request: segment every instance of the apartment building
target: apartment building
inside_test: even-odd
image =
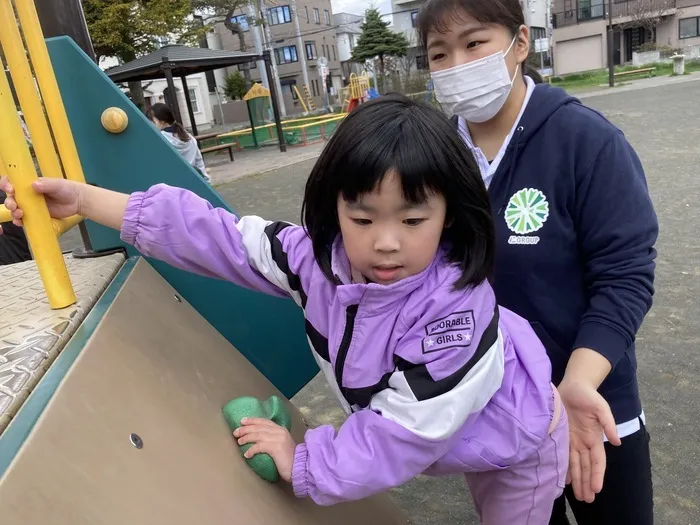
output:
[[[423,52],[416,27],[416,22],[420,9],[427,0],[392,0],[393,27],[395,31],[404,33],[410,45],[409,55],[414,57],[417,69],[428,69],[427,58]],[[532,41],[539,38],[545,38],[549,36],[548,28],[550,24],[548,22],[549,0],[520,0],[526,23],[530,29]]]
[[[362,32],[361,27],[364,20],[363,16],[346,13],[333,14],[334,21],[334,25],[337,29],[337,44],[338,56],[341,66],[342,74],[344,83],[348,83],[351,73],[358,75],[362,72],[362,65],[351,61],[352,53]]]
[[[676,49],[700,45],[700,0],[612,0],[613,44],[613,59],[615,66],[633,61],[633,53],[646,43]],[[553,0],[553,22],[554,72],[558,75],[607,67],[608,0]]]
[[[244,30],[246,48],[249,52],[255,50],[255,31],[259,31],[263,48],[267,48],[269,35],[269,43],[273,50],[287,114],[299,113],[302,108],[294,86],[303,94],[304,77],[302,67],[305,62],[309,81],[308,89],[310,94],[314,99],[317,107],[322,107],[325,100],[324,79],[319,73],[318,58],[326,57],[333,93],[338,93],[343,84],[338,49],[336,30],[334,23],[330,0],[284,0],[279,0],[273,4],[270,0],[261,2],[262,8],[261,18],[265,19],[265,28],[249,23],[250,14],[247,7],[239,9],[233,17]],[[215,27],[222,49],[238,51],[240,47],[240,39],[221,23]],[[261,82],[261,68],[255,63],[250,70],[251,80]],[[294,4],[301,35],[301,44],[296,34]],[[227,74],[233,73],[236,69],[230,69]]]

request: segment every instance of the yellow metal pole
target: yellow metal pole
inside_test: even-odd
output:
[[[308,113],[308,108],[304,101],[304,100],[299,91],[296,85],[297,84],[292,84],[292,86],[297,96],[303,107],[305,112]]]
[[[40,99],[36,88],[12,6],[11,0],[0,0],[0,40],[11,74],[15,89],[21,105],[40,167],[43,176],[62,177],[63,175]]]
[[[76,299],[60,248],[44,198],[32,189],[31,184],[38,178],[33,160],[29,151],[16,109],[2,62],[0,60],[0,157],[4,162],[4,169],[14,187],[16,200],[24,212],[23,222],[25,231],[52,309],[57,309],[66,307],[74,303]]]
[[[86,182],[67,116],[56,80],[34,3],[30,0],[16,0],[15,5],[34,70],[62,163],[67,178],[79,182]]]

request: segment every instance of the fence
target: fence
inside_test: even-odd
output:
[[[673,63],[672,56],[679,54],[684,55],[686,60],[700,60],[700,45],[693,46],[687,46],[677,49],[665,48],[656,50],[633,53],[633,65],[637,67],[641,67],[646,65],[660,63]]]
[[[561,12],[553,13],[553,27],[556,29],[589,21],[603,19],[608,16],[607,0],[586,0],[576,2],[576,7]],[[621,1],[615,0],[612,4],[612,18],[636,18],[643,17],[646,12],[651,16],[663,15],[676,9],[676,0],[633,0]]]

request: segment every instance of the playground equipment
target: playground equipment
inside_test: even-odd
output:
[[[108,108],[102,113],[101,120],[102,125],[108,132],[117,134],[123,132],[128,125],[128,117],[124,111],[120,108]]]
[[[358,76],[353,73],[350,76],[350,83],[345,92],[345,97],[343,105],[342,112],[350,112],[368,98],[368,93],[370,89],[370,79],[366,76]]]
[[[224,283],[180,272],[158,261],[149,261],[120,241],[118,234],[87,221],[96,256],[82,259],[62,254],[56,236],[82,219],[51,221],[44,199],[29,188],[38,175],[21,129],[4,68],[0,63],[0,167],[8,173],[25,213],[24,224],[36,260],[3,267],[0,281],[0,505],[3,525],[91,525],[224,523],[254,525],[280,524],[396,525],[407,522],[386,496],[333,507],[320,507],[294,497],[288,484],[269,484],[246,464],[227,424],[238,420],[222,417],[222,408],[233,398],[280,399],[269,418],[287,411],[293,438],[302,440],[306,425],[299,412],[287,400],[317,372],[305,341],[302,316],[291,302],[267,297]],[[33,141],[42,176],[66,177],[122,192],[132,192],[162,182],[189,188],[219,207],[227,206],[70,38],[48,39],[46,49],[34,7],[30,1],[0,0],[0,40]],[[115,129],[124,128],[118,135],[103,128],[102,117],[108,107],[123,110]],[[35,84],[20,33],[21,27],[36,77]]]

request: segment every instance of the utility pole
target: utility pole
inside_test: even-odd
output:
[[[608,0],[608,30],[607,34],[608,52],[608,59],[609,81],[609,87],[614,87],[614,54],[613,31],[613,23],[612,4],[612,0]]]
[[[297,40],[298,51],[298,55],[300,59],[301,66],[304,82],[308,89],[310,87],[305,52],[305,46],[302,37],[299,23],[296,0],[291,0],[291,10],[294,21]]]
[[[261,34],[259,25],[257,23],[258,14],[254,2],[256,0],[251,0],[248,4],[249,27],[252,30],[256,54],[262,55],[263,49]],[[260,73],[263,86],[269,90],[269,80],[267,74],[264,60],[259,60],[257,63],[257,68]]]
[[[260,18],[263,25],[265,42],[264,41],[264,46],[270,55],[270,63],[273,79],[275,85],[279,108],[279,112],[282,118],[286,118],[286,110],[277,67],[274,51],[272,46],[273,44],[270,30],[265,18],[265,5],[264,0],[260,0],[260,5],[261,9],[260,14]]]

